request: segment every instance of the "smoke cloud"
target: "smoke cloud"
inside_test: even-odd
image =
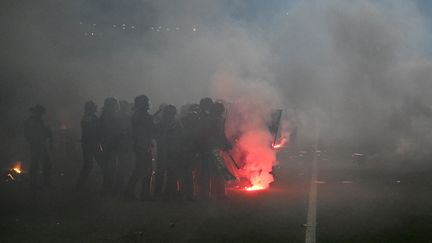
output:
[[[431,40],[429,24],[415,1],[330,0],[320,1],[209,1],[188,0],[176,2],[168,1],[130,1],[126,3],[115,1],[58,1],[45,0],[32,3],[17,1],[2,3],[0,18],[4,34],[1,38],[2,51],[1,98],[2,129],[6,141],[13,140],[20,129],[18,125],[24,117],[29,106],[39,102],[47,107],[49,124],[56,126],[65,119],[76,128],[84,101],[92,99],[100,104],[105,97],[112,96],[128,100],[139,94],[147,94],[156,106],[160,103],[172,103],[178,105],[197,101],[206,96],[250,104],[245,109],[249,112],[254,107],[283,108],[288,114],[294,114],[299,122],[299,136],[306,139],[312,127],[319,123],[323,144],[342,144],[360,152],[427,153],[425,148],[431,144],[430,105],[432,104],[431,59],[427,49]]]

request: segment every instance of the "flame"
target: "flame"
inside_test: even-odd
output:
[[[237,166],[231,166],[233,173],[239,179],[237,183],[237,189],[244,191],[254,191],[268,189],[274,180],[272,172],[273,168],[277,163],[276,150],[271,146],[274,141],[274,136],[269,129],[268,124],[269,118],[272,111],[269,107],[266,99],[261,99],[254,94],[242,96],[228,106],[225,122],[225,135],[233,146],[230,154],[238,164]],[[275,147],[282,147],[286,140],[281,139],[281,144]],[[229,158],[227,164],[233,164]],[[280,137],[287,137],[283,135]]]
[[[22,172],[22,170],[21,161],[17,161],[15,165],[12,169],[13,171],[19,174],[23,173]]]
[[[277,149],[284,148],[288,140],[286,139],[288,138],[282,138],[279,142],[275,144],[276,143],[272,143],[272,147],[273,149]]]
[[[244,133],[242,137],[238,141],[234,150],[234,156],[239,161],[242,166],[237,172],[237,176],[244,179],[248,183],[241,188],[248,191],[262,190],[269,187],[274,180],[273,176],[271,172],[276,161],[276,156],[275,151],[268,146],[269,139],[271,142],[271,135],[265,131],[253,130]]]
[[[247,191],[255,191],[262,190],[266,189],[266,187],[262,185],[254,185],[252,186],[243,188]]]

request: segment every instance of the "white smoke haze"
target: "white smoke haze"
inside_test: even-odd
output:
[[[358,144],[354,144],[354,149],[365,150],[373,153],[395,144],[399,138],[388,136],[389,132],[395,133],[389,125],[392,113],[399,112],[407,97],[416,98],[428,107],[431,103],[429,95],[424,93],[425,86],[430,86],[430,73],[424,60],[429,58],[422,53],[424,41],[430,39],[426,26],[414,3],[405,1],[312,1],[308,2],[300,2],[289,11],[285,24],[281,24],[281,35],[276,34],[272,41],[278,53],[284,52],[275,63],[282,64],[278,69],[280,83],[286,92],[289,99],[303,109],[315,108],[321,110],[326,117],[320,118],[320,126],[324,128],[323,134],[325,142],[331,140],[347,143],[357,140]],[[423,75],[413,81],[419,70],[421,68]],[[416,141],[424,135],[410,134]],[[427,133],[429,129],[425,130],[415,127]],[[396,131],[398,137],[401,131]]]
[[[430,30],[415,1],[330,0],[316,1],[288,1],[286,5],[262,2],[254,5],[247,1],[209,1],[189,0],[176,2],[165,1],[133,1],[121,4],[110,0],[102,4],[93,1],[59,2],[46,1],[30,5],[20,2],[3,10],[2,21],[6,33],[2,41],[4,47],[2,64],[7,72],[2,77],[14,91],[14,100],[8,103],[22,114],[34,103],[41,103],[47,106],[48,112],[57,119],[61,109],[76,125],[83,102],[92,98],[100,104],[105,97],[112,96],[131,101],[138,94],[147,94],[155,105],[162,103],[182,104],[196,102],[203,97],[209,96],[230,101],[254,102],[248,112],[254,107],[282,108],[299,117],[299,136],[307,140],[314,137],[308,133],[317,122],[321,128],[321,139],[325,144],[344,145],[357,152],[372,153],[403,151],[425,151],[426,144],[432,144],[429,118],[424,108],[432,105],[431,59],[425,51],[430,42]],[[56,9],[57,15],[44,15],[46,9]],[[245,17],[240,14],[249,8],[257,8]],[[257,16],[265,5],[264,16]],[[124,23],[129,31],[119,28]]]
[[[246,180],[245,187],[252,189],[259,189],[268,188],[274,179],[271,173],[273,168],[277,163],[275,150],[271,146],[274,141],[274,137],[270,132],[268,128],[270,121],[271,113],[275,106],[283,104],[283,97],[268,81],[260,80],[244,79],[241,74],[243,74],[247,77],[256,70],[248,70],[247,67],[237,67],[231,72],[238,71],[244,71],[239,74],[229,73],[222,73],[215,77],[213,86],[215,91],[215,96],[220,97],[229,103],[225,125],[226,135],[233,145],[232,155],[240,166],[240,169],[234,171],[237,177]],[[232,64],[231,68],[237,66]]]

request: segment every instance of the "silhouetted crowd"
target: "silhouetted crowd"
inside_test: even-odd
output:
[[[219,101],[214,102],[211,98],[202,98],[198,104],[191,104],[182,106],[179,112],[175,106],[170,104],[162,104],[154,115],[149,113],[150,105],[149,98],[143,94],[135,98],[133,105],[124,101],[120,102],[115,98],[111,97],[105,99],[101,114],[97,116],[97,105],[92,101],[86,102],[84,106],[84,114],[81,121],[81,139],[83,163],[77,183],[77,190],[85,190],[89,176],[96,163],[103,173],[101,193],[108,195],[122,193],[126,199],[140,199],[146,201],[158,199],[163,200],[188,200],[225,199],[225,181],[233,178],[224,165],[219,151],[231,150],[231,145],[225,136],[224,128],[225,116],[225,104]],[[44,186],[51,186],[51,164],[48,151],[48,146],[52,146],[52,132],[44,123],[42,117],[46,112],[44,106],[38,105],[30,108],[30,116],[24,124],[26,138],[30,146],[31,158],[31,164],[29,173],[30,183],[33,187],[37,187],[37,177],[39,166],[42,166]],[[125,166],[131,159],[135,161],[134,169],[128,179],[124,170]],[[139,187],[141,192],[136,193]]]

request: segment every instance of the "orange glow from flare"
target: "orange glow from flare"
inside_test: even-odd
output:
[[[287,139],[286,138],[282,138],[279,142],[275,144],[275,143],[272,144],[272,148],[277,149],[283,148],[287,142]]]
[[[14,171],[19,174],[23,173],[22,172],[21,163],[21,161],[17,161],[17,162],[13,168],[11,169]]]
[[[254,185],[250,187],[246,187],[245,190],[248,191],[255,191],[267,189],[263,186],[261,185]]]

